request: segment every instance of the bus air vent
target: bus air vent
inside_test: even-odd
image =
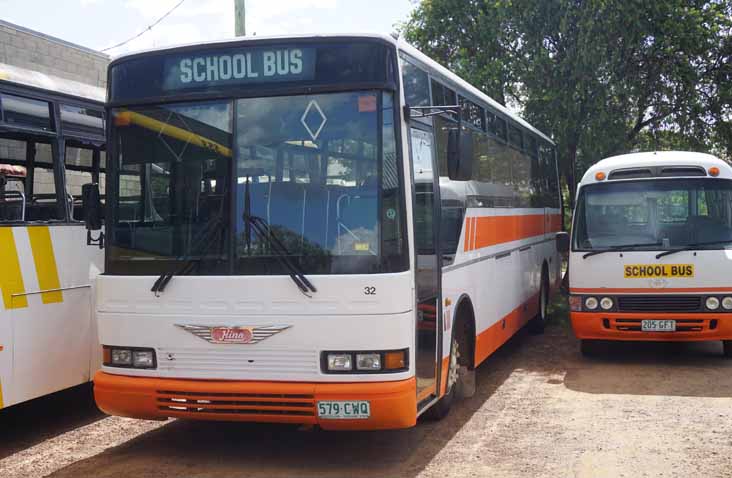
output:
[[[661,168],[660,172],[660,176],[665,177],[686,176],[684,177],[693,176],[706,176],[707,174],[704,168],[696,166],[675,166],[673,167],[665,167]]]
[[[627,179],[646,178],[653,177],[654,175],[652,170],[648,168],[628,168],[624,169],[613,170],[609,175],[608,178],[610,180]]]
[[[677,296],[624,296],[618,297],[618,310],[621,312],[697,312],[701,310],[702,306],[702,298],[699,296],[687,295],[679,295]]]
[[[172,416],[210,415],[247,416],[279,416],[312,417],[315,413],[314,395],[296,394],[214,393],[174,391],[161,390],[157,392],[158,408]]]

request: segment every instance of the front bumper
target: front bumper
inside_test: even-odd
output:
[[[573,330],[578,339],[622,340],[639,341],[689,341],[732,340],[732,314],[726,313],[625,313],[603,312],[570,312],[570,318]],[[646,319],[676,320],[677,332],[644,332],[640,330],[641,322]]]
[[[100,371],[94,376],[94,393],[96,402],[100,409],[108,414],[134,418],[163,420],[170,417],[205,420],[304,424],[318,425],[327,430],[353,430],[407,428],[416,425],[416,386],[414,378],[392,382],[340,383],[323,383],[199,380],[138,377],[111,374]],[[367,419],[322,419],[317,416],[317,402],[321,400],[366,400],[370,402],[371,416]]]

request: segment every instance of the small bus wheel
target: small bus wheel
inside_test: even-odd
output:
[[[436,403],[429,408],[425,413],[425,417],[431,420],[440,420],[447,416],[455,399],[457,384],[456,382],[458,378],[457,372],[458,368],[459,348],[458,342],[453,337],[449,362],[448,379],[448,388],[446,394]]]
[[[725,358],[732,358],[732,341],[728,340],[724,340],[726,341],[723,341],[723,354]]]
[[[599,345],[598,347],[599,342],[597,340],[593,340],[582,339],[580,342],[580,350],[582,355],[586,357],[590,357],[597,356],[599,351]]]

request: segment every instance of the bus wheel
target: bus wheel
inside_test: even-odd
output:
[[[597,356],[599,352],[599,342],[596,340],[581,339],[580,342],[580,350],[582,355],[586,357],[590,357]]]
[[[723,341],[723,354],[725,358],[732,358],[732,341],[728,340],[724,340],[726,341]]]
[[[460,356],[459,345],[457,340],[453,338],[449,363],[449,368],[447,376],[447,392],[442,398],[425,412],[425,416],[432,420],[440,420],[447,416],[455,399],[456,391],[458,387],[459,373],[458,374],[459,367],[458,360]]]
[[[545,328],[548,316],[547,309],[548,309],[549,293],[546,277],[543,273],[539,297],[538,312],[534,318],[530,320],[528,329],[531,334],[542,334]]]

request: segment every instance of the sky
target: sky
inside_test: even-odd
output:
[[[142,31],[181,0],[0,0],[0,19],[91,48],[100,50],[124,41]],[[314,33],[346,33],[367,32],[390,33],[395,30],[395,25],[407,19],[415,0],[246,0],[247,34],[256,36]],[[183,4],[153,29],[125,45],[108,51],[112,56],[143,49],[234,37],[234,0],[184,0]]]

